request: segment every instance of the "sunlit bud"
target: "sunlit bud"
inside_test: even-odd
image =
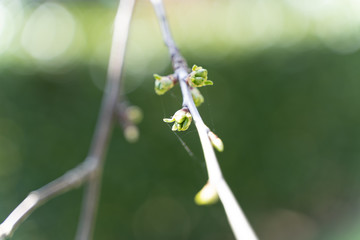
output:
[[[130,106],[126,108],[126,115],[131,122],[135,124],[137,124],[141,122],[143,118],[143,114],[141,109],[139,107],[135,106]]]
[[[208,205],[213,204],[217,202],[219,198],[216,189],[208,182],[196,195],[194,201],[195,199],[195,203],[199,205]]]
[[[174,115],[173,117],[175,121],[175,122],[182,123],[186,118],[188,111],[187,109],[182,109],[178,110]]]
[[[192,119],[192,117],[190,113],[187,108],[183,108],[179,110],[171,117],[173,118],[164,118],[163,121],[169,123],[174,122],[174,124],[172,127],[172,131],[184,131],[188,129],[191,123]]]
[[[196,106],[198,107],[204,102],[204,98],[200,92],[197,88],[192,88],[191,91],[192,97]]]
[[[136,142],[139,138],[139,131],[137,127],[133,125],[131,125],[127,126],[124,130],[124,134],[125,138],[128,142],[132,143]]]
[[[194,65],[192,69],[194,72],[195,70],[195,77],[198,77],[207,78],[207,74],[208,74],[207,70],[202,68],[203,67],[199,67],[195,65]]]
[[[207,79],[208,78],[208,74],[207,70],[199,66],[195,65],[192,67],[192,71],[189,75],[188,80],[187,78],[188,84],[192,87],[200,87],[208,85],[213,85],[213,82]]]
[[[161,95],[163,95],[164,94],[174,86],[174,82],[176,82],[174,75],[165,76],[161,76],[156,74],[154,74],[155,82],[155,90],[156,94]]]
[[[220,152],[222,152],[224,149],[224,145],[222,141],[218,136],[213,133],[214,132],[209,131],[208,134],[208,136],[214,148],[218,150]]]

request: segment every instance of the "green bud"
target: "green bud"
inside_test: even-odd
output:
[[[155,74],[154,73],[155,83],[155,90],[156,94],[161,95],[163,95],[164,94],[174,86],[174,81],[175,79],[173,75],[166,76],[162,76]]]
[[[174,123],[174,125],[172,127],[172,131],[184,131],[188,129],[191,123],[192,119],[192,117],[190,113],[187,108],[184,108],[177,111],[172,118],[164,118],[163,121],[167,123],[175,122]]]
[[[131,126],[127,126],[124,130],[124,134],[125,138],[128,142],[132,143],[136,142],[139,138],[139,131],[137,127],[133,125],[129,125]]]
[[[207,78],[208,71],[207,70],[200,67],[198,67],[195,65],[193,65],[197,67],[194,68],[193,66],[193,71],[195,71],[195,77],[198,77]]]
[[[126,108],[126,115],[131,122],[135,124],[137,124],[141,122],[143,118],[143,114],[141,109],[139,107],[135,106],[130,106]]]
[[[192,81],[194,85],[199,86],[201,86],[203,84],[204,80],[204,78],[200,77],[194,77]]]
[[[179,110],[175,113],[173,117],[175,121],[176,122],[180,123],[184,122],[186,118],[186,113],[187,115],[188,111],[184,111],[182,108],[181,110]]]
[[[199,205],[208,205],[216,203],[219,199],[216,189],[208,182],[196,195],[194,201],[195,199],[195,203]]]
[[[195,65],[192,67],[192,71],[189,75],[188,80],[187,78],[188,84],[192,87],[200,87],[208,85],[213,85],[213,82],[207,79],[208,71],[199,66]]]
[[[213,133],[214,132],[209,131],[208,134],[208,136],[214,148],[218,150],[220,152],[222,152],[224,149],[224,145],[222,141],[218,136]]]
[[[186,117],[183,123],[182,124],[181,129],[178,131],[184,131],[188,129],[191,123],[192,119],[192,117],[190,113],[188,112],[186,115]]]
[[[200,92],[197,88],[193,88],[189,91],[191,91],[192,97],[194,102],[197,107],[198,107],[204,102],[204,98]]]

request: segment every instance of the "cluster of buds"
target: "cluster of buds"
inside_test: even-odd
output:
[[[157,75],[159,74],[154,74],[155,82],[155,90],[156,94],[161,95],[165,94],[168,91],[173,87],[177,80],[174,75],[163,76]]]
[[[204,98],[198,89],[198,87],[201,87],[209,85],[214,85],[212,81],[208,80],[208,71],[200,66],[194,65],[192,68],[192,72],[187,76],[186,81],[188,85],[194,102],[197,108],[204,102]],[[187,107],[184,107],[176,112],[171,118],[164,118],[163,121],[167,123],[174,123],[172,127],[172,131],[186,131],[189,127],[192,121],[192,116]],[[196,194],[195,199],[194,199],[197,205],[207,205],[216,203],[219,199],[219,197],[215,187],[209,182]],[[160,76],[154,73],[155,83],[155,91],[157,95],[162,95],[172,88],[177,81],[178,81],[174,75],[164,76]],[[211,131],[208,129],[207,131],[208,137],[213,147],[221,153],[224,149],[224,145],[221,139]]]
[[[183,108],[179,110],[171,117],[173,118],[164,118],[163,121],[167,123],[171,123],[174,122],[174,124],[172,127],[172,131],[186,131],[189,127],[191,123],[192,119],[192,117],[188,109],[187,108]]]
[[[192,71],[188,76],[186,80],[190,88],[191,93],[195,104],[198,108],[204,101],[204,98],[200,92],[197,88],[208,85],[213,85],[212,81],[208,80],[208,71],[200,66],[195,65],[192,67]],[[155,87],[154,87],[156,94],[161,95],[165,94],[169,90],[174,87],[178,80],[174,74],[166,76],[161,76],[157,74],[154,74],[155,82]]]
[[[210,80],[208,80],[208,71],[200,66],[195,65],[192,67],[192,71],[189,75],[187,79],[189,86],[194,87],[200,87],[208,85],[213,85],[213,82]]]
[[[209,85],[213,85],[212,81],[208,80],[208,71],[200,66],[193,65],[191,73],[187,76],[186,81],[189,87],[194,103],[198,108],[204,101],[204,97],[197,88]],[[184,107],[176,112],[171,118],[164,118],[163,121],[167,123],[175,122],[172,127],[172,131],[184,131],[188,129],[190,125],[192,120],[192,116],[188,109],[189,108]],[[155,83],[155,90],[156,94],[161,95],[165,94],[169,90],[173,87],[178,80],[174,74],[166,76],[161,76],[154,73]],[[214,148],[221,152],[225,149],[222,141],[219,137],[209,130],[208,132],[208,136]]]

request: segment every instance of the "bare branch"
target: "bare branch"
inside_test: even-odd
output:
[[[162,32],[164,41],[169,50],[174,70],[180,83],[183,99],[183,106],[188,108],[194,120],[199,135],[203,150],[210,182],[215,188],[223,205],[231,227],[236,238],[236,239],[249,240],[254,240],[258,239],[245,216],[223,176],[211,143],[208,136],[209,129],[204,123],[196,107],[192,98],[191,93],[186,81],[188,74],[187,64],[177,48],[170,31],[165,14],[162,0],[151,0],[152,3],[158,17]]]
[[[14,210],[5,220],[0,226],[0,240],[12,235],[18,225],[22,222],[37,208],[50,199],[70,190],[80,186],[88,181],[84,203],[76,239],[87,240],[92,240],[92,231],[97,208],[100,189],[102,171],[108,144],[114,123],[114,114],[120,97],[121,77],[128,33],[135,0],[121,0],[119,5],[114,24],[114,30],[108,70],[107,84],[103,98],[101,107],[91,146],[88,155],[85,161],[59,178],[39,189],[30,193]]]
[[[101,109],[89,154],[91,156],[97,157],[98,161],[98,167],[97,174],[93,175],[86,187],[84,201],[78,229],[76,239],[81,240],[91,240],[97,209],[101,183],[101,178],[103,170],[104,158],[114,121],[114,115],[119,97],[122,71],[131,18],[132,16],[135,0],[121,0],[117,12],[114,23],[114,29],[110,56],[107,75],[107,83]]]
[[[62,176],[39,189],[32,192],[23,200],[5,220],[0,226],[0,239],[4,239],[9,236],[16,230],[17,226],[23,222],[34,210],[50,199],[55,197],[63,193],[78,187],[82,185],[86,181],[87,181],[91,174],[96,171],[96,165],[97,159],[91,158],[87,158],[85,161],[76,167],[70,170]]]

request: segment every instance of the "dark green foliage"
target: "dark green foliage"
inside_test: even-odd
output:
[[[316,223],[319,238],[350,215],[360,196],[359,186],[360,98],[359,66],[360,58],[358,54],[343,56],[319,49],[310,52],[290,53],[283,50],[272,50],[249,58],[229,57],[224,64],[210,58],[206,60],[189,57],[187,61],[200,63],[210,69],[212,79],[216,80],[216,88],[209,88],[203,91],[206,101],[200,110],[209,127],[221,136],[227,149],[218,157],[224,174],[243,208],[261,238],[265,232],[266,216],[279,209],[287,209],[307,216]],[[179,135],[191,148],[196,157],[190,157],[167,126],[161,122],[161,118],[172,114],[178,103],[173,94],[160,97],[151,92],[153,81],[149,71],[149,79],[127,97],[133,102],[144,110],[144,120],[140,125],[141,136],[137,144],[128,144],[118,129],[114,133],[106,165],[95,239],[233,239],[220,204],[205,208],[196,206],[193,202],[194,195],[200,189],[207,178],[201,152],[194,127]],[[83,160],[87,153],[100,103],[102,93],[91,83],[87,67],[79,66],[69,72],[55,75],[38,72],[32,75],[23,75],[8,71],[0,72],[0,164],[2,169],[10,169],[0,175],[0,215],[3,219],[29,192],[56,178]],[[72,239],[75,232],[81,200],[81,189],[55,199],[34,213],[14,235],[14,239]]]

